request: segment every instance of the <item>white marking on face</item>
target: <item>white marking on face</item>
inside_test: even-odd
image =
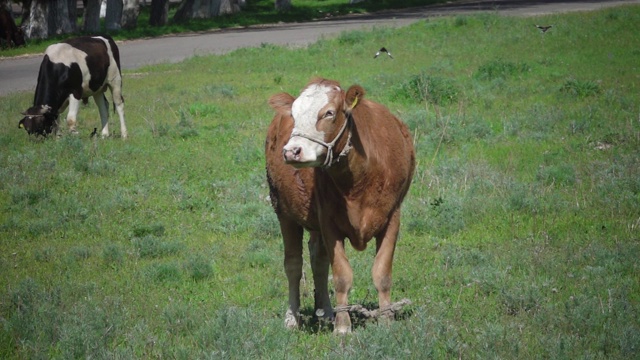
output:
[[[316,129],[319,111],[329,103],[329,93],[334,89],[330,87],[314,84],[303,91],[297,99],[292,103],[292,115],[294,119],[294,123],[293,136],[285,146],[285,150],[297,147],[301,149],[301,157],[300,162],[313,164],[318,162],[318,157],[324,152],[326,152],[326,147],[303,137],[295,136],[295,134],[301,134],[321,141],[325,141],[325,133]]]

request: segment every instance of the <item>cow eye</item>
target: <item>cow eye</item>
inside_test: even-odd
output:
[[[325,113],[324,118],[334,117],[335,116],[335,112],[333,110],[329,110]]]

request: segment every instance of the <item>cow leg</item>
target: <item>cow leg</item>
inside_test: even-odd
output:
[[[379,309],[382,310],[388,307],[391,303],[392,269],[393,260],[400,223],[400,210],[398,209],[393,214],[384,232],[376,237],[376,255],[372,269],[372,276],[374,284],[378,292],[379,304]],[[382,319],[392,320],[394,316],[393,312],[387,311],[381,314]]]
[[[315,232],[311,232],[310,239],[308,246],[309,250],[313,275],[315,291],[314,298],[314,310],[316,310],[316,315],[321,319],[333,319],[333,311],[329,294],[328,285],[329,268],[330,262],[326,247],[319,232],[313,231]]]
[[[279,220],[284,242],[284,268],[288,280],[289,294],[288,296],[289,300],[288,308],[285,315],[285,328],[297,328],[300,324],[300,315],[299,311],[300,305],[300,283],[302,276],[303,256],[302,258],[303,250],[302,242],[303,234],[303,228],[294,222],[290,220],[281,217]]]
[[[344,239],[340,239],[335,235],[331,235],[323,233],[323,238],[330,240],[326,242],[330,257],[336,298],[336,305],[334,333],[343,334],[351,332],[351,321],[348,311],[344,310],[348,305],[348,294],[351,289],[353,280],[353,274],[352,269],[346,256],[344,245]]]
[[[115,80],[111,90],[114,104],[119,117],[120,122],[121,136],[123,139],[127,139],[128,134],[125,122],[124,109],[124,99],[122,95],[121,88],[121,79],[117,83]]]
[[[77,115],[79,111],[80,105],[80,100],[76,99],[73,95],[70,95],[68,99],[69,109],[66,120],[67,120],[67,124],[69,132],[73,134],[77,134],[78,132],[76,128],[77,120]],[[62,112],[62,109],[59,111]]]
[[[108,120],[109,112],[108,107],[108,103],[104,94],[105,93],[98,93],[93,96],[95,102],[98,108],[101,120],[102,129],[101,134],[102,138],[109,137]]]

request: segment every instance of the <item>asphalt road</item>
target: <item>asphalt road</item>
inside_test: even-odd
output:
[[[324,37],[334,36],[344,31],[386,26],[391,27],[400,27],[428,17],[475,13],[485,11],[495,12],[502,15],[531,16],[570,11],[586,11],[627,4],[640,4],[640,0],[558,0],[554,1],[534,0],[478,0],[460,2],[444,5],[383,12],[367,15],[357,15],[327,19],[306,23],[282,24],[197,33],[121,42],[119,45],[123,69],[135,69],[145,65],[172,62],[178,62],[195,55],[214,54],[223,54],[239,48],[259,46],[266,43],[278,45],[297,46],[305,46]],[[0,96],[19,91],[31,91],[35,89],[38,70],[42,54],[14,58],[0,59]]]

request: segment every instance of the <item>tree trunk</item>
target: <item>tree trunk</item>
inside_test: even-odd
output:
[[[27,27],[29,22],[31,5],[32,1],[30,0],[23,0],[21,1],[22,11],[21,26],[24,30]]]
[[[222,0],[220,3],[219,12],[218,10],[218,15],[223,15],[234,14],[240,12],[240,8],[241,8],[240,4],[238,0]]]
[[[78,11],[77,0],[67,0],[69,19],[74,32],[78,31]]]
[[[127,29],[134,29],[137,25],[137,21],[140,11],[139,0],[123,0],[123,10],[121,24],[122,28]]]
[[[151,26],[163,26],[167,24],[168,13],[169,1],[167,0],[152,0],[151,5],[151,9],[150,18],[149,22]]]
[[[100,31],[100,10],[101,0],[87,0],[84,11],[83,20],[83,31],[87,33],[96,33]]]
[[[216,17],[221,15],[237,13],[237,12],[241,11],[241,7],[245,4],[245,0],[183,0],[174,16],[173,20],[176,22],[184,22],[193,19],[203,19]]]
[[[45,0],[34,0],[31,4],[29,19],[29,24],[25,32],[26,37],[30,39],[46,39],[48,36],[48,16],[47,16],[49,5],[49,1]]]
[[[290,10],[291,6],[291,0],[275,0],[275,9],[278,11],[286,11]]]
[[[105,19],[105,26],[107,31],[114,30],[118,30],[122,27],[121,23],[123,15],[123,0],[107,0],[106,14]]]
[[[47,37],[49,36],[65,34],[71,33],[75,31],[75,22],[71,23],[70,12],[70,6],[75,8],[77,2],[66,0],[49,0],[48,17],[48,32]],[[73,12],[75,15],[75,9]]]

